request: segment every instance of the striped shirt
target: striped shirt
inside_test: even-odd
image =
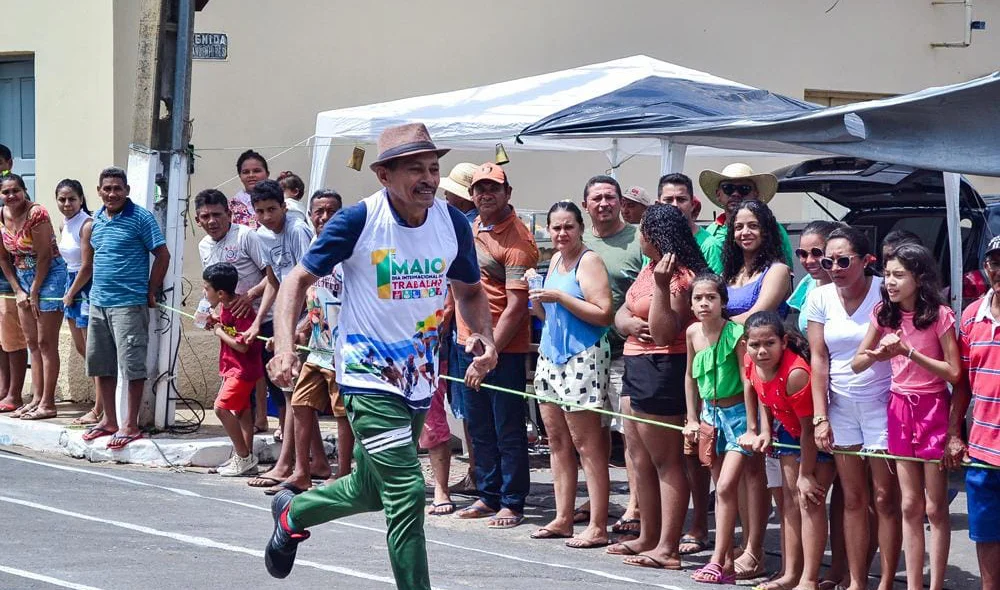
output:
[[[90,296],[91,305],[101,307],[122,307],[147,304],[150,265],[149,256],[152,251],[165,244],[165,239],[152,213],[128,199],[119,213],[109,218],[104,207],[95,214],[92,228],[91,243],[93,250],[93,280]]]
[[[974,402],[971,427],[969,433],[969,455],[973,458],[994,465],[1000,465],[1000,340],[997,333],[1000,323],[991,312],[992,290],[980,300],[969,305],[963,312],[959,335],[959,342],[963,365],[968,371],[969,382]]]

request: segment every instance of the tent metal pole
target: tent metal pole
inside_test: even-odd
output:
[[[951,262],[950,267],[950,305],[959,317],[962,312],[962,291],[963,255],[961,237],[959,200],[960,192],[960,175],[952,172],[943,172],[944,180],[946,211],[946,219],[948,234],[948,239]]]
[[[667,139],[661,139],[661,160],[660,173],[663,175],[683,171],[687,146],[683,144],[677,144]]]
[[[619,148],[617,139],[612,139],[611,160],[611,164],[610,177],[617,179],[617,169],[619,165]]]

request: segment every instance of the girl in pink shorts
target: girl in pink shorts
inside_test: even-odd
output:
[[[942,459],[947,434],[950,399],[948,384],[955,384],[960,379],[961,363],[954,329],[955,319],[953,311],[943,303],[934,258],[925,247],[913,244],[904,244],[895,248],[885,259],[885,274],[881,303],[874,308],[869,329],[852,363],[854,371],[862,371],[876,361],[890,360],[892,371],[891,395],[888,407],[888,452],[893,455],[931,460]],[[908,590],[923,588],[923,562],[925,547],[922,519],[927,516],[931,529],[931,590],[941,590],[950,546],[950,529],[947,495],[947,477],[938,464],[910,461],[897,461],[902,501],[903,533]]]

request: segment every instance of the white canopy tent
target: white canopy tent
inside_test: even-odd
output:
[[[817,107],[706,73],[639,55],[616,60],[473,88],[322,112],[317,115],[310,185],[311,191],[323,184],[331,145],[374,144],[382,130],[389,126],[418,120],[426,124],[436,144],[454,149],[493,150],[496,143],[504,143],[507,149],[570,151],[603,151],[614,168],[627,158],[637,154],[664,156],[667,146],[657,138],[584,138],[578,139],[524,138],[515,144],[518,134],[528,126],[567,108],[644,82],[670,89],[683,116],[694,118],[714,116],[730,120],[777,112],[798,113],[813,110]],[[708,111],[703,105],[714,97],[723,97]],[[795,148],[794,153],[823,153],[809,148]],[[720,153],[717,149],[705,153]]]

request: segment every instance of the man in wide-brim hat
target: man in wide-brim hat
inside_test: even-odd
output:
[[[743,200],[758,200],[767,204],[777,192],[778,182],[774,175],[767,173],[755,173],[751,167],[744,163],[733,163],[728,165],[720,173],[713,170],[703,170],[699,176],[699,184],[706,197],[713,203],[723,209],[722,213],[707,227],[707,231],[719,240],[720,244],[725,242],[728,215],[733,214]],[[782,253],[787,265],[792,266],[793,251],[788,234],[780,222],[778,225],[782,243]]]
[[[378,140],[379,156],[371,166],[384,189],[345,209],[329,221],[304,257],[281,284],[275,307],[275,356],[267,368],[274,383],[285,388],[293,385],[299,366],[294,339],[295,322],[303,305],[307,287],[341,267],[343,287],[335,350],[336,378],[356,438],[355,469],[350,475],[296,496],[287,489],[275,495],[271,510],[276,524],[265,551],[265,565],[272,577],[285,578],[292,569],[298,544],[309,537],[308,528],[349,514],[384,509],[386,515],[388,550],[398,588],[430,589],[424,530],[424,480],[413,435],[420,432],[433,393],[430,379],[418,379],[404,388],[398,379],[384,378],[387,366],[403,366],[410,356],[419,356],[424,369],[436,375],[438,362],[437,330],[450,286],[456,305],[473,332],[466,340],[468,353],[475,355],[465,375],[466,384],[476,389],[497,361],[487,299],[480,282],[480,273],[471,228],[462,213],[434,197],[440,183],[439,157],[448,151],[436,148],[424,124],[414,123],[386,128]]]

